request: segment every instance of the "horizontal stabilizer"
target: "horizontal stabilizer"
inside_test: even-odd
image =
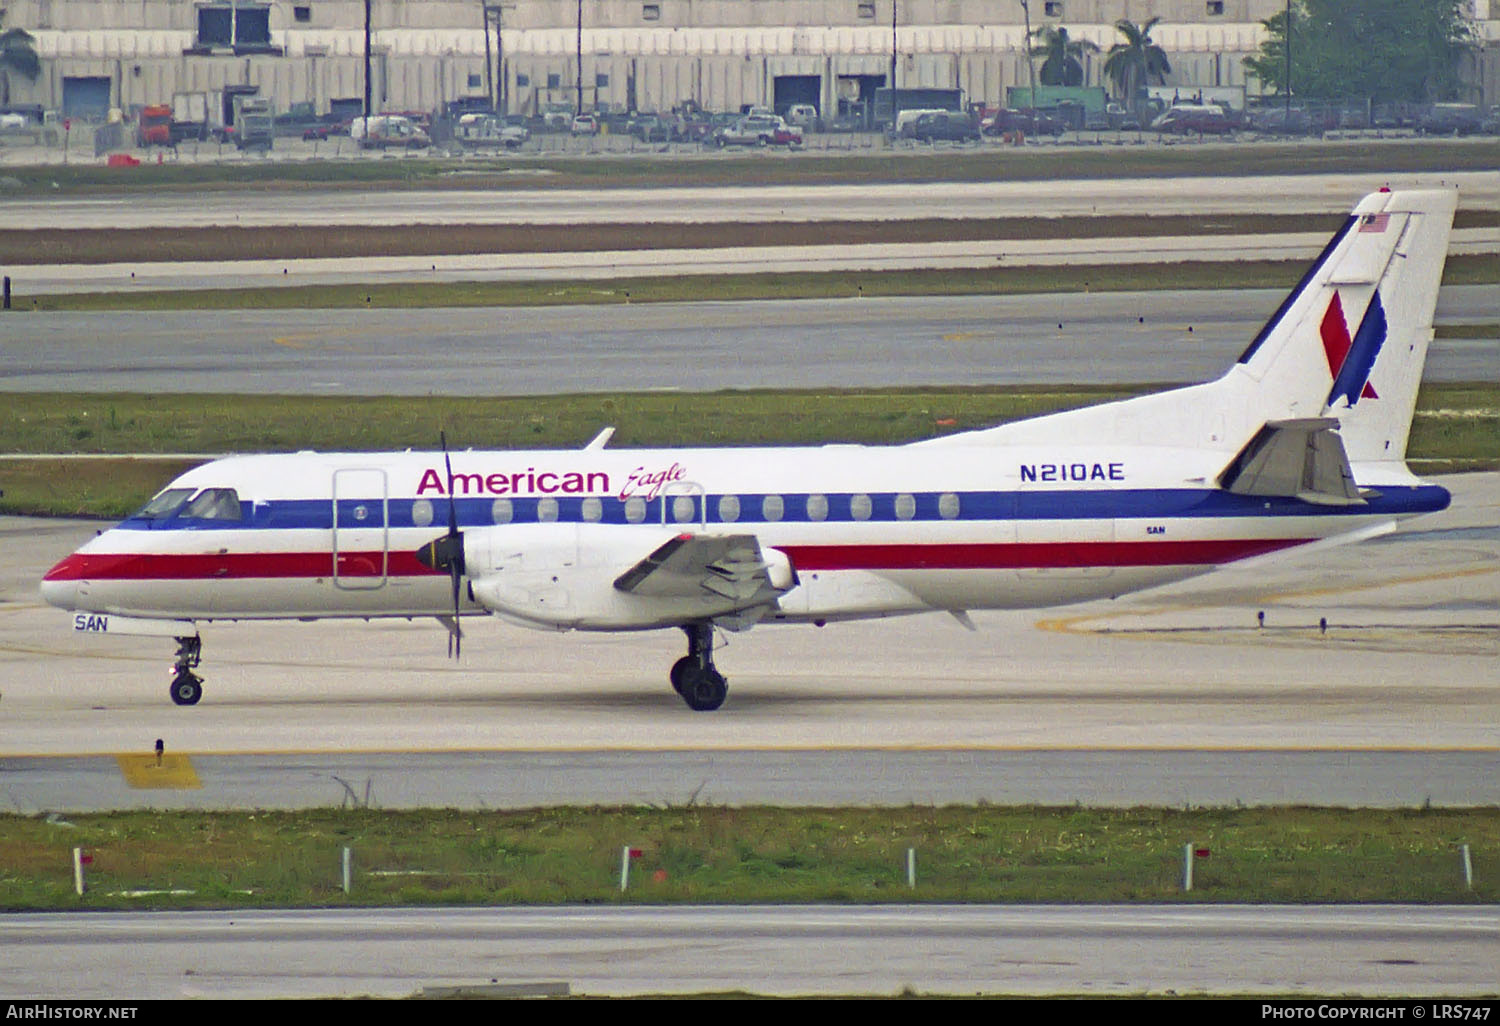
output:
[[[1355,483],[1349,461],[1337,431],[1338,421],[1331,418],[1306,418],[1267,422],[1218,477],[1220,487],[1237,494],[1272,497],[1293,497],[1321,505],[1356,505],[1364,502]]]

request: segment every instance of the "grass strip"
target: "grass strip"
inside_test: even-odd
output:
[[[135,812],[44,817],[0,816],[0,908],[11,911],[60,908],[137,909],[338,906],[840,902],[1020,902],[1489,903],[1500,899],[1500,809],[1345,810],[1320,808],[1127,809],[964,806],[862,809],[690,808],[570,808],[486,812],[331,809],[290,812]],[[85,896],[73,891],[72,850],[79,846],[92,856]],[[627,892],[619,890],[620,851],[625,845],[640,850]],[[1193,892],[1182,892],[1184,846],[1210,852],[1195,860]],[[341,850],[352,848],[353,886],[346,896],[340,885]],[[1460,847],[1469,844],[1475,886],[1466,887]],[[916,850],[917,887],[906,883],[906,852]]]
[[[895,182],[1009,181],[1221,176],[1230,165],[1237,176],[1370,173],[1390,176],[1427,172],[1492,171],[1500,159],[1500,143],[1490,139],[1458,140],[1400,139],[1162,145],[1146,134],[1119,133],[1111,139],[1085,136],[1077,145],[883,150],[868,155],[811,149],[798,153],[564,155],[534,154],[477,158],[351,159],[146,163],[130,168],[114,168],[95,163],[4,168],[4,188],[9,195],[50,196],[103,192],[233,190],[253,185],[256,189],[500,189],[509,190],[737,185],[860,184]]]
[[[741,445],[898,444],[1157,390],[1163,385],[1116,386],[1019,386],[689,393],[597,393],[532,397],[376,397],[31,393],[11,393],[0,408],[0,454],[90,454],[114,459],[0,459],[0,513],[119,517],[136,508],[192,462],[137,460],[124,454],[371,450],[434,448],[441,431],[455,448],[539,449],[580,447],[607,425],[615,425],[614,448]],[[1419,394],[1409,451],[1415,468],[1426,473],[1500,468],[1500,384],[1425,384]]]
[[[1068,292],[1222,288],[1227,280],[1239,288],[1292,288],[1306,270],[1306,260],[1000,267],[953,270],[844,271],[788,274],[772,273],[611,278],[607,280],[496,282],[345,284],[229,289],[54,294],[28,297],[18,288],[13,302],[19,311],[170,310],[498,307],[549,305],[618,305],[626,303],[814,299],[885,296],[1054,294]],[[1444,285],[1500,284],[1500,253],[1451,256],[1445,265]]]

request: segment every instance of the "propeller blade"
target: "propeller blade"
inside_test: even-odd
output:
[[[450,576],[453,611],[453,630],[449,633],[449,658],[461,658],[460,593],[461,577],[466,570],[463,547],[463,536],[458,527],[453,485],[454,479],[444,431],[440,431],[440,442],[445,460],[449,513],[447,534],[423,547],[416,555],[419,561],[433,569],[446,568]]]

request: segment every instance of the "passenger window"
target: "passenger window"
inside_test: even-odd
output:
[[[234,489],[204,489],[187,506],[183,515],[189,518],[225,521],[240,521],[241,511],[237,493]]]
[[[679,523],[687,523],[695,518],[695,505],[693,497],[685,495],[674,496],[672,503],[672,514],[675,521]]]
[[[762,501],[762,519],[768,522],[775,522],[781,520],[784,514],[784,501],[780,495],[766,495]]]
[[[738,497],[733,495],[721,496],[718,502],[718,514],[721,522],[734,522],[738,520],[740,515],[740,501]]]
[[[430,500],[424,499],[418,499],[412,503],[412,521],[414,526],[425,527],[432,523],[434,516],[433,506]]]
[[[958,495],[954,493],[944,493],[939,496],[938,505],[939,515],[944,519],[952,520],[958,517],[960,510],[960,503]]]
[[[586,522],[599,522],[602,517],[602,504],[600,499],[596,497],[590,497],[583,500],[581,508],[582,519]]]
[[[625,517],[628,523],[643,523],[647,509],[645,500],[638,495],[627,500],[624,507]]]
[[[870,519],[873,509],[873,505],[870,496],[862,494],[858,494],[851,497],[850,502],[850,515],[854,520],[861,521]]]
[[[491,513],[493,523],[499,525],[508,524],[512,522],[514,515],[513,505],[510,499],[500,498],[493,501]]]
[[[808,519],[815,522],[825,520],[828,513],[828,502],[826,496],[819,494],[808,495],[806,502],[806,510]]]
[[[895,515],[900,520],[912,520],[916,512],[916,499],[911,493],[902,493],[895,496]]]
[[[552,498],[542,498],[537,505],[537,518],[539,522],[554,522],[558,520],[559,509],[557,500]]]

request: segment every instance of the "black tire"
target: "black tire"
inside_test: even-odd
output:
[[[679,695],[684,695],[684,677],[688,670],[697,666],[697,660],[691,656],[684,656],[674,663],[668,675],[673,688]]]
[[[170,694],[174,703],[181,706],[191,706],[197,704],[202,695],[202,680],[189,672],[183,672],[173,679],[170,689]]]
[[[689,708],[695,711],[714,711],[721,707],[727,696],[727,683],[725,678],[715,670],[698,667],[695,663],[682,674],[682,687],[680,692]]]

